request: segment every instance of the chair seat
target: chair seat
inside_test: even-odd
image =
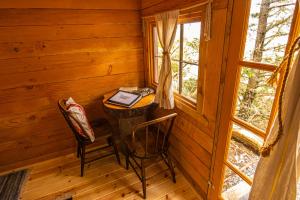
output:
[[[106,144],[107,142],[107,138],[112,136],[112,128],[109,123],[106,119],[102,119],[95,121],[91,122],[91,126],[92,126],[95,136],[95,140],[93,143],[88,139],[90,138],[84,138],[84,142],[87,144],[91,144],[91,142],[93,146],[96,145],[102,144]]]
[[[125,139],[125,143],[130,153],[135,155],[137,157],[144,157],[146,152],[146,144],[145,146],[146,140],[146,135],[144,131],[140,131],[135,134],[135,140],[133,140],[131,135],[128,135]],[[162,151],[161,146],[162,148],[162,143],[164,135],[163,133],[159,134],[158,139],[158,144],[156,144],[157,133],[153,129],[149,129],[148,136],[147,155],[147,157],[154,157],[160,154]]]

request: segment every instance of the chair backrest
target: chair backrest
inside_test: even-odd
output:
[[[76,122],[79,127],[84,131],[84,129],[80,123],[74,118],[70,115],[68,109],[67,111],[66,102],[68,100],[64,99],[60,99],[59,101],[58,99],[58,106],[67,123],[75,137],[78,142],[82,142],[87,140],[86,138],[82,137],[78,131],[75,127],[71,120],[71,117],[75,123]]]
[[[167,151],[169,146],[169,141],[168,143],[169,138],[177,113],[172,113],[154,119],[149,121],[144,122],[137,125],[133,127],[132,136],[133,142],[135,142],[136,132],[140,131],[144,132],[145,135],[144,140],[144,158],[145,158],[157,155]],[[155,148],[153,150],[153,144]],[[153,134],[151,135],[149,137],[149,134]]]

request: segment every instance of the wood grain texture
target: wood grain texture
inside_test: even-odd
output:
[[[204,104],[202,113],[208,118],[210,122],[214,122],[216,118],[217,107],[219,94],[219,90],[221,74],[221,70],[223,50],[224,40],[227,9],[220,9],[214,11],[212,18],[212,33],[211,31],[212,36],[211,40],[207,44],[206,50],[207,54],[205,61],[204,68],[205,77],[204,92],[204,100],[203,104]]]
[[[33,165],[29,167],[30,171],[28,178],[22,190],[21,199],[27,200],[28,199],[32,200],[39,199],[43,200],[64,199],[72,197],[75,199],[125,199],[143,199],[141,195],[141,185],[139,180],[133,170],[125,170],[125,168],[117,164],[114,157],[108,157],[97,161],[87,165],[84,178],[79,176],[79,162],[74,155],[69,155],[60,157]],[[201,199],[192,188],[191,186],[178,169],[175,169],[177,177],[177,181],[175,185],[171,180],[169,172],[163,162],[161,162],[147,168],[147,191],[148,199],[161,199],[194,200]]]
[[[0,42],[19,42],[28,41],[26,42],[35,41],[41,41],[62,40],[66,40],[88,38],[96,38],[127,37],[132,37],[141,36],[141,29],[140,24],[122,24],[118,25],[118,29],[116,29],[115,24],[104,24],[100,26],[98,25],[63,25],[29,26],[1,27],[0,28]]]
[[[111,24],[135,24],[141,22],[139,11],[127,10],[83,10],[61,9],[0,9],[0,22],[1,26],[30,26],[65,25],[88,25]]]
[[[142,8],[142,16],[150,16],[160,12],[163,12],[171,10],[180,9],[191,7],[202,3],[207,1],[205,0],[142,0],[141,6]],[[226,8],[227,6],[227,1],[223,0],[214,0],[213,3],[213,9],[219,9]]]
[[[0,171],[17,167],[68,153],[75,150],[75,141],[57,107],[57,99],[71,96],[86,108],[89,120],[96,120],[104,113],[101,109],[99,97],[105,93],[122,86],[142,86],[144,82],[143,51],[141,18],[138,10],[140,5],[138,0],[86,1],[69,0],[55,1],[43,1],[31,0],[27,1],[12,0],[0,2],[0,120],[0,153],[4,155],[0,156]]]
[[[136,10],[140,8],[140,1],[138,0],[126,0],[110,1],[88,0],[83,1],[81,0],[62,0],[58,1],[46,0],[41,1],[39,0],[25,0],[27,1],[19,0],[10,0],[6,1],[1,1],[0,6],[0,8],[45,8],[66,9],[126,9],[130,10],[134,9]]]
[[[129,49],[142,49],[142,42],[141,37],[113,37],[107,38],[101,37],[103,38],[84,38],[78,39],[56,40],[49,40],[30,42],[17,42],[1,43],[0,50],[0,59],[17,58],[24,57],[41,56],[61,54],[77,53],[86,52],[106,52],[119,51]]]

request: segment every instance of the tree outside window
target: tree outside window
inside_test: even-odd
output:
[[[194,22],[192,23],[185,23],[177,25],[177,30],[175,38],[174,43],[170,52],[171,57],[172,73],[172,81],[173,89],[179,94],[185,97],[195,103],[197,98],[198,73],[199,63],[199,48],[200,42],[201,22]],[[156,27],[153,28],[154,56],[154,78],[155,82],[158,82],[158,77],[162,62],[162,49],[158,39]]]
[[[275,87],[268,85],[267,81],[272,74],[283,60],[286,53],[286,49],[292,24],[296,0],[252,0],[251,5],[248,26],[243,30],[247,31],[246,41],[244,45],[244,54],[239,62],[240,78],[238,79],[235,110],[232,117],[232,126],[231,139],[229,144],[227,158],[224,163],[225,169],[223,188],[223,194],[224,199],[239,199],[246,196],[251,187],[252,181],[259,158],[259,150],[272,124],[272,116],[274,116],[276,111],[276,106],[275,101],[280,87]]]

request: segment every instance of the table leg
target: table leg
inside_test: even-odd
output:
[[[126,137],[132,133],[132,129],[135,125],[140,123],[145,122],[146,118],[144,115],[140,116],[127,118],[123,118],[119,119],[119,128],[121,136],[121,138],[125,138]]]

